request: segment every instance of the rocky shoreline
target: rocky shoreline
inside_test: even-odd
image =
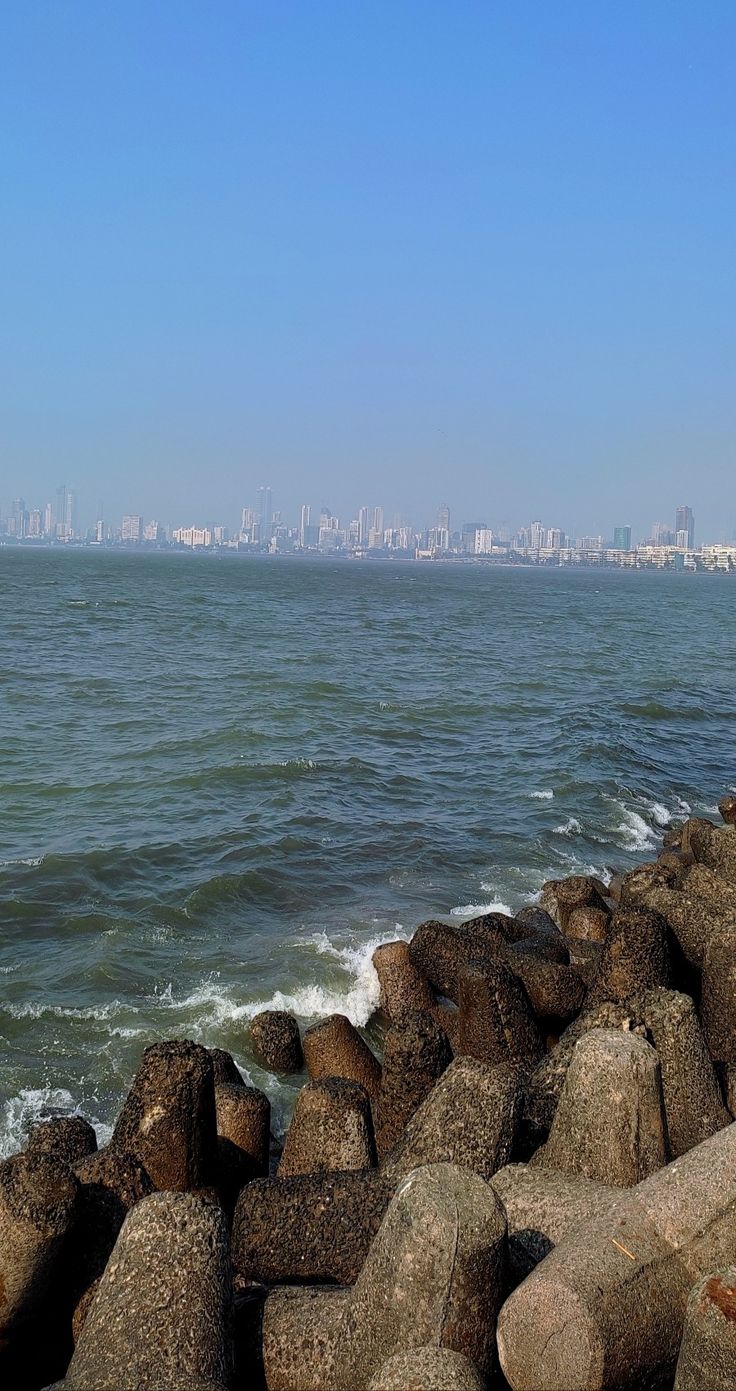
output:
[[[579,876],[545,884],[539,904],[512,916],[492,912],[459,925],[434,920],[374,953],[386,1033],[380,1061],[345,1016],[333,1015],[301,1033],[293,1016],[272,1010],[251,1021],[250,1044],[269,1071],[306,1076],[282,1149],[271,1137],[269,1100],[243,1080],[230,1054],[183,1040],[155,1044],[145,1052],[108,1146],[98,1151],[94,1129],[78,1116],[37,1124],[24,1152],[0,1163],[0,1386],[24,1391],[297,1391],[631,1391],[635,1388],[722,1391],[736,1384],[736,797],[727,795],[719,805],[722,825],[694,817],[666,834],[660,857],[609,883]]]

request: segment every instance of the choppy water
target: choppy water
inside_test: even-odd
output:
[[[713,811],[718,795],[736,780],[734,651],[736,584],[727,577],[485,569],[427,565],[0,550],[0,1154],[14,1151],[38,1114],[79,1108],[106,1133],[146,1042],[178,1034],[225,1046],[275,1101],[277,1121],[289,1103],[289,1089],[264,1076],[247,1052],[246,1021],[264,1005],[285,1005],[307,1020],[336,1009],[364,1025],[377,998],[370,957],[376,943],[409,933],[422,918],[528,902],[546,878],[586,870],[601,874],[647,857],[672,817]]]

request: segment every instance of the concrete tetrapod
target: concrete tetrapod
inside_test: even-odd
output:
[[[468,1358],[447,1348],[425,1347],[394,1354],[379,1370],[369,1384],[368,1391],[486,1391],[487,1381]]]
[[[397,940],[380,945],[373,954],[372,962],[380,984],[380,1007],[393,1023],[397,1023],[407,1012],[420,1011],[431,1012],[435,1007],[434,995],[426,978],[412,961],[408,942]]]
[[[710,1054],[714,1061],[721,1063],[730,1063],[736,1061],[736,916],[731,930],[719,930],[711,936],[705,951],[702,975],[701,1014],[704,1034]]]
[[[663,1383],[674,1374],[690,1289],[701,1276],[730,1262],[736,1228],[736,1124],[732,1124],[622,1195],[603,1216],[591,1220],[562,1240],[506,1301],[498,1320],[498,1345],[502,1369],[513,1391],[537,1391],[552,1386],[557,1391],[621,1391]]]
[[[299,1282],[351,1284],[357,1279],[396,1185],[373,1170],[360,1171],[257,1180],[242,1189],[237,1203],[232,1234],[232,1261],[238,1272],[248,1280],[268,1284]]]
[[[683,827],[683,849],[692,851],[697,862],[707,865],[721,878],[736,886],[736,838],[729,826],[718,826],[708,820],[699,818],[690,818]]]
[[[732,1391],[736,1384],[736,1265],[708,1274],[698,1281],[691,1292],[686,1312],[684,1331],[676,1372],[674,1391],[720,1391]]]
[[[556,1044],[537,1066],[527,1084],[525,1095],[525,1117],[532,1129],[544,1131],[551,1127],[576,1044],[583,1035],[595,1028],[628,1030],[640,1026],[628,1003],[624,1005],[613,1002],[606,1002],[582,1014],[566,1028]]]
[[[78,1196],[78,1182],[68,1167],[46,1155],[29,1155],[19,1154],[0,1163],[0,1366],[15,1337],[38,1311],[75,1219]]]
[[[167,1192],[144,1197],[128,1214],[89,1312],[63,1384],[66,1391],[119,1391],[123,1388],[154,1391],[228,1391],[232,1358],[229,1334],[231,1283],[226,1219],[219,1208],[188,1193]]]
[[[355,1027],[345,1015],[333,1014],[321,1020],[305,1031],[302,1041],[305,1062],[311,1081],[320,1081],[327,1078],[342,1077],[359,1083],[372,1099],[378,1094],[381,1078],[381,1067],[378,1061]]]
[[[706,947],[712,935],[720,929],[732,927],[736,916],[736,886],[723,881],[711,868],[697,863],[688,872],[683,882],[676,890],[655,884],[644,890],[638,901],[657,910],[665,919],[678,942],[686,959],[691,966],[701,967]]]
[[[298,1024],[294,1016],[286,1011],[268,1010],[256,1014],[250,1024],[249,1032],[251,1045],[258,1056],[268,1069],[277,1074],[291,1074],[300,1072],[303,1068],[304,1062],[302,1047]]]
[[[97,1152],[97,1138],[93,1127],[80,1116],[55,1117],[38,1123],[31,1129],[26,1149],[27,1154],[45,1154],[70,1166]]]
[[[730,1116],[723,1102],[714,1067],[709,1055],[692,998],[684,993],[656,988],[633,997],[627,1003],[632,1013],[643,1021],[660,1060],[665,1111],[671,1156],[676,1158],[730,1123]]]
[[[190,1041],[164,1041],[145,1050],[131,1089],[119,1115],[111,1141],[111,1147],[134,1155],[143,1165],[156,1188],[163,1190],[190,1190],[204,1187],[214,1181],[217,1153],[213,1072],[213,1064],[207,1049]]]
[[[511,1164],[498,1171],[490,1182],[503,1203],[507,1218],[511,1277],[513,1285],[518,1284],[562,1240],[578,1227],[609,1210],[613,1202],[620,1197],[620,1190],[576,1175],[569,1175],[553,1169],[533,1168],[526,1164]]]
[[[370,1100],[364,1088],[355,1082],[340,1077],[307,1084],[299,1092],[278,1168],[278,1176],[282,1178],[302,1174],[334,1172],[370,1168],[375,1164],[375,1147]]]
[[[503,964],[482,961],[469,963],[460,973],[459,988],[459,1025],[457,1050],[459,1054],[472,1057],[489,1064],[513,1061],[532,1069],[544,1054],[544,1045],[523,987],[513,973]]]
[[[598,1029],[585,1033],[576,1045],[547,1143],[534,1156],[532,1162],[614,1186],[629,1187],[648,1177],[666,1163],[668,1155],[659,1058],[653,1048],[637,1035],[623,1031]]]
[[[380,1091],[374,1105],[376,1146],[379,1158],[388,1152],[403,1135],[406,1125],[452,1060],[452,1050],[446,1033],[429,1012],[407,1012],[388,1031],[385,1040]]]
[[[394,1352],[429,1346],[449,1348],[467,1357],[483,1371],[489,1371],[493,1354],[497,1313],[502,1295],[506,1232],[506,1222],[502,1205],[490,1187],[477,1176],[450,1164],[430,1165],[411,1173],[396,1191],[345,1309],[341,1339],[335,1358],[336,1387],[364,1388]]]
[[[670,966],[665,919],[656,911],[636,905],[627,905],[616,910],[612,917],[601,955],[599,969],[588,995],[587,1004],[589,1008],[605,1001],[625,1001],[634,991],[659,986],[668,986],[670,982]]]
[[[520,1120],[523,1095],[521,1075],[518,1069],[506,1064],[491,1066],[468,1057],[458,1057],[451,1064],[409,1122],[403,1138],[383,1161],[382,1170],[387,1176],[397,1178],[422,1165],[444,1163],[458,1164],[488,1179],[510,1159]]]

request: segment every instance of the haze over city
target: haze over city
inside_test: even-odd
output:
[[[640,537],[684,499],[694,508],[701,538],[731,540],[736,522],[733,477],[734,401],[733,152],[722,132],[732,116],[733,8],[726,4],[506,5],[275,3],[146,6],[136,0],[112,12],[34,1],[5,15],[0,113],[4,133],[0,497],[5,513],[18,495],[43,508],[63,481],[77,492],[83,526],[135,512],[176,525],[222,522],[232,527],[265,482],[294,524],[305,499],[348,519],[364,500],[424,527],[446,501],[457,520],[480,517],[513,530],[539,516],[577,536],[629,523]]]

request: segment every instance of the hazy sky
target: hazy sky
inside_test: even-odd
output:
[[[266,481],[288,515],[305,499],[343,514],[363,501],[422,522],[447,500],[455,518],[517,524],[533,516],[580,533],[672,519],[677,502],[694,506],[699,537],[732,535],[735,525],[736,6],[733,0],[179,0],[5,0],[0,17],[0,496],[42,505],[62,480],[77,487],[84,521],[102,497],[109,522],[132,510],[173,523],[232,521]]]

